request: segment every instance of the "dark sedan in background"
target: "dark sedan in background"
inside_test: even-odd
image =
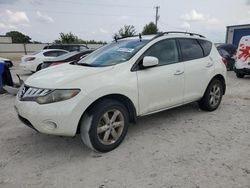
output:
[[[44,61],[42,64],[41,69],[42,69],[52,66],[61,64],[65,63],[76,62],[83,58],[94,51],[92,48],[91,50],[88,50],[79,52],[73,51],[75,52],[70,52],[68,53],[53,59],[53,60]]]
[[[222,44],[218,46],[217,45],[217,49],[222,57],[223,57],[223,60],[227,68],[227,70],[232,71],[234,68],[235,60],[237,51],[237,47],[231,44]]]
[[[76,51],[80,52],[81,51],[85,51],[89,49],[86,45],[78,44],[50,44],[52,45],[48,45],[43,48],[46,49],[61,49],[71,52]]]

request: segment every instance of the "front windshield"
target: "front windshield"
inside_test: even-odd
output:
[[[148,41],[149,40],[143,40],[135,39],[131,40],[127,39],[129,40],[122,40],[115,42],[113,42],[97,50],[84,58],[78,62],[78,64],[82,64],[94,66],[106,66],[118,64],[127,61],[141,49]]]

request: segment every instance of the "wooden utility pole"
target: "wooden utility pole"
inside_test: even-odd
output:
[[[156,15],[155,20],[156,28],[158,28],[158,21],[160,17],[158,14],[159,14],[159,10],[160,6],[157,6],[155,7],[156,11]]]

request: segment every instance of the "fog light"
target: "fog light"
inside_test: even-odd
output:
[[[45,123],[44,121],[45,128],[51,130],[53,130],[57,128],[57,124],[54,122],[50,121],[46,121]]]

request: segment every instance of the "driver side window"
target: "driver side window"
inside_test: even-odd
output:
[[[155,44],[148,49],[144,55],[145,56],[151,56],[155,57],[159,59],[159,63],[160,65],[164,65],[178,63],[179,61],[179,55],[177,46],[176,41],[175,39],[170,39],[162,41],[161,41]]]

